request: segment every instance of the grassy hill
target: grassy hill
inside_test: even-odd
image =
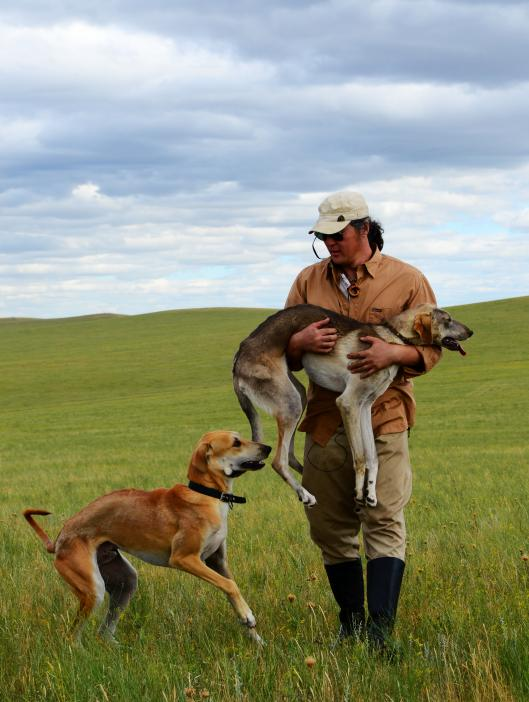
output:
[[[529,562],[529,508],[527,418],[529,411],[529,297],[452,308],[453,314],[476,331],[466,346],[468,357],[447,353],[431,374],[417,380],[418,421],[410,440],[414,470],[414,496],[408,509],[409,555],[398,625],[406,656],[398,671],[351,644],[330,651],[337,618],[318,555],[308,538],[303,509],[271,469],[243,478],[237,488],[249,501],[230,515],[229,553],[235,577],[258,618],[259,630],[269,644],[259,656],[242,636],[221,594],[186,575],[137,563],[141,588],[118,630],[123,646],[117,651],[100,644],[89,630],[85,649],[73,649],[64,637],[75,603],[54,570],[50,559],[19,514],[28,505],[51,510],[45,526],[54,535],[64,519],[97,495],[121,486],[154,487],[184,481],[188,459],[197,438],[210,428],[231,428],[249,432],[231,387],[231,362],[239,342],[271,311],[239,308],[174,311],[130,317],[97,316],[55,320],[0,320],[0,516],[3,538],[0,561],[3,583],[0,605],[0,654],[5,664],[0,675],[0,698],[32,700],[181,700],[187,687],[209,692],[212,700],[398,700],[529,700],[529,637],[527,629]],[[303,663],[308,654],[318,661],[310,670]],[[272,425],[267,421],[267,438],[274,440]]]

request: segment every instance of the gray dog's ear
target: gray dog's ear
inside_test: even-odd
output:
[[[195,449],[192,455],[191,460],[191,464],[197,469],[201,472],[205,472],[207,470],[207,466],[209,459],[211,455],[212,448],[210,444],[205,442],[201,442]]]
[[[432,315],[429,313],[416,314],[414,321],[413,328],[418,335],[424,345],[431,345],[433,341],[432,324]]]

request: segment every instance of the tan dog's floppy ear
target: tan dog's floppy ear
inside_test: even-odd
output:
[[[418,335],[424,345],[431,345],[433,341],[432,326],[432,317],[431,313],[422,313],[415,316],[413,327],[414,330]]]
[[[205,472],[207,469],[207,465],[209,458],[211,454],[211,445],[206,442],[201,442],[195,449],[192,455],[191,459],[191,463],[195,468],[201,472]]]

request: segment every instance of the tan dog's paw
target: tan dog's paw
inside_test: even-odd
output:
[[[248,637],[258,645],[263,647],[266,645],[264,641],[256,631],[257,630],[254,627],[247,629],[247,633]]]

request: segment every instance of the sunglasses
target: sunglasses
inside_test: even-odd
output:
[[[313,233],[316,238],[321,241],[325,242],[328,238],[332,238],[336,241],[343,241],[344,236],[343,231],[333,234],[325,234],[318,232],[314,231]]]

